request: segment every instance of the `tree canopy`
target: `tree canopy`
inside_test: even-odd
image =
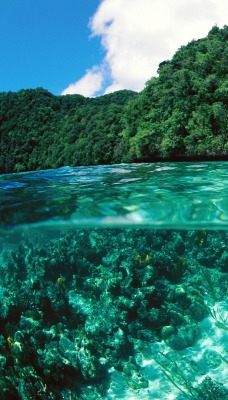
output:
[[[16,92],[0,93],[0,172],[3,173],[50,168],[55,168],[66,165],[88,165],[163,159],[176,159],[184,157],[191,159],[195,157],[226,157],[228,153],[228,45],[228,26],[221,29],[215,26],[211,29],[206,38],[192,41],[178,50],[172,59],[161,62],[158,69],[158,76],[150,79],[143,90],[138,94],[132,91],[124,90],[95,98],[88,98],[78,95],[55,96],[42,88],[23,90]]]

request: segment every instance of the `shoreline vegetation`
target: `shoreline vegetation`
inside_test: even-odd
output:
[[[214,26],[205,38],[193,40],[185,46],[180,47],[171,60],[160,62],[157,77],[152,77],[146,84],[144,89],[139,93],[128,90],[123,90],[95,98],[89,98],[79,95],[56,96],[42,88],[21,90],[17,92],[0,92],[0,174],[61,167],[68,165],[74,166],[155,161],[189,161],[228,160],[228,78],[228,25],[221,28]]]

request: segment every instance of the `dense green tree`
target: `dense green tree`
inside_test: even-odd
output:
[[[148,81],[145,88],[138,97],[127,104],[123,118],[125,128],[122,133],[125,147],[129,151],[125,157],[127,161],[156,157],[205,156],[227,155],[228,144],[228,112],[227,108],[228,102],[228,28],[226,25],[222,30],[214,26],[206,38],[191,42],[186,46],[181,47],[170,61],[164,61],[159,65],[158,76]]]
[[[206,38],[192,41],[178,50],[171,60],[166,60],[160,63],[157,77],[153,77],[147,82],[143,91],[138,94],[132,91],[124,90],[95,98],[88,98],[78,95],[55,96],[42,88],[22,90],[16,93],[0,93],[0,173],[4,173],[49,168],[55,168],[66,165],[82,165],[154,160],[161,159],[175,159],[186,157],[228,157],[228,26],[220,29],[216,26],[211,29]]]

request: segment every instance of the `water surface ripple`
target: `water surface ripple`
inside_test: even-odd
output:
[[[64,167],[60,169],[1,175],[0,180],[0,223],[1,231],[22,228],[58,226],[95,226],[108,227],[139,226],[155,228],[208,229],[228,229],[228,162],[212,162],[192,163],[151,163],[82,167]]]

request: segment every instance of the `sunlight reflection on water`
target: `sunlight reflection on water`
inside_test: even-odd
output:
[[[13,229],[18,226],[62,225],[83,226],[87,225],[100,226],[129,226],[133,225],[146,226],[153,228],[177,228],[186,229],[191,228],[228,229],[228,162],[208,162],[206,163],[168,163],[128,164],[86,167],[65,167],[54,170],[38,171],[0,176],[1,202],[1,218],[0,223],[1,229]]]

